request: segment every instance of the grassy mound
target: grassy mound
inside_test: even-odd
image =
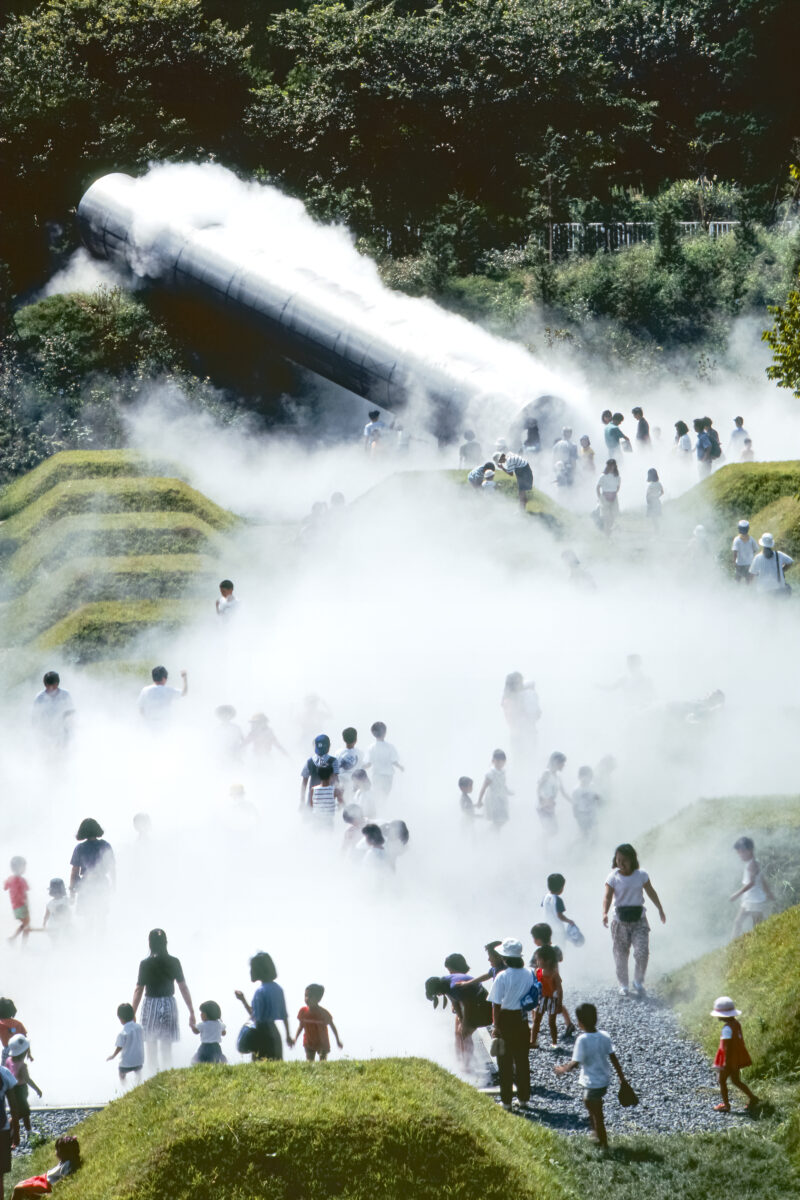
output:
[[[180,599],[163,600],[113,601],[85,604],[52,626],[39,636],[32,645],[39,651],[59,650],[74,662],[82,663],[104,657],[111,653],[124,651],[133,640],[152,629],[154,636],[178,629],[194,612],[190,602]]]
[[[511,1118],[486,1098],[428,1061],[388,1059],[320,1064],[266,1064],[196,1068],[162,1074],[90,1118],[79,1131],[85,1166],[73,1180],[61,1185],[73,1200],[255,1200],[261,1196],[273,1200],[440,1200],[444,1197],[533,1200],[565,1200],[575,1192],[550,1164],[559,1142],[554,1134],[523,1120]],[[24,1164],[27,1174],[51,1164],[53,1151],[39,1151]]]
[[[106,479],[75,479],[56,484],[40,497],[15,514],[0,526],[0,553],[11,553],[36,533],[64,517],[86,513],[97,515],[130,512],[194,513],[214,529],[225,530],[235,523],[234,517],[180,480],[149,477],[122,477]]]
[[[197,593],[204,587],[211,592],[217,576],[212,559],[196,554],[157,555],[71,558],[69,562],[50,572],[26,592],[22,603],[9,602],[2,613],[6,633],[15,641],[34,638],[85,604],[109,601],[160,600]]]
[[[168,464],[152,462],[134,451],[124,450],[98,451],[76,451],[59,452],[4,488],[0,493],[0,520],[4,520],[32,503],[57,484],[73,479],[110,478],[119,476],[164,475],[171,473]]]
[[[800,461],[730,464],[721,468],[694,488],[690,494],[700,495],[726,520],[745,518],[752,520],[752,516],[782,497],[791,496],[797,498],[800,494]]]

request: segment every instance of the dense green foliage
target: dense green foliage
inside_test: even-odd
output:
[[[800,290],[795,288],[789,294],[784,305],[769,306],[769,310],[774,318],[773,328],[765,331],[763,336],[772,349],[774,361],[767,371],[768,375],[782,386],[793,391],[794,395],[800,398]]]
[[[489,1200],[533,1200],[546,1194],[552,1200],[568,1200],[570,1180],[553,1172],[550,1163],[559,1143],[554,1134],[523,1120],[509,1119],[492,1101],[430,1062],[416,1059],[314,1064],[266,1063],[165,1072],[104,1109],[80,1128],[84,1167],[68,1187],[75,1200],[241,1200],[287,1200],[306,1196],[321,1200],[432,1200],[479,1195]],[[40,1151],[32,1161],[38,1170],[47,1155]]]

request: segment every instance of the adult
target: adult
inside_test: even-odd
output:
[[[503,694],[501,700],[501,707],[510,732],[513,758],[523,760],[531,755],[535,748],[538,722],[542,714],[535,683],[525,680],[520,672],[515,671],[506,676]]]
[[[788,555],[775,549],[774,536],[766,531],[758,541],[762,551],[754,557],[749,569],[749,574],[755,577],[756,588],[758,592],[783,596],[787,596],[791,590],[785,581],[785,572],[793,565],[793,559]]]
[[[693,420],[693,426],[696,436],[695,450],[698,466],[698,471],[701,478],[708,476],[712,469],[712,441],[707,431],[703,417]]]
[[[236,990],[234,994],[239,999],[254,1022],[251,1050],[253,1060],[282,1060],[282,1044],[276,1022],[280,1021],[284,1024],[286,1045],[291,1048],[293,1041],[290,1034],[286,1005],[283,990],[277,982],[277,971],[270,955],[260,950],[250,959],[250,971],[251,981],[260,983],[249,1004],[240,990]]]
[[[603,474],[599,477],[596,487],[596,494],[599,500],[600,524],[606,535],[610,535],[619,513],[618,495],[621,485],[621,480],[616,460],[612,458],[606,462]]]
[[[649,423],[644,416],[642,407],[637,406],[632,409],[632,414],[637,422],[637,427],[635,437],[638,448],[644,449],[650,447],[651,443]]]
[[[172,1044],[180,1039],[179,1025],[175,989],[176,983],[189,1012],[189,1026],[193,1032],[197,1032],[192,1000],[179,959],[168,953],[167,935],[163,929],[152,929],[148,935],[149,955],[140,962],[138,976],[132,1002],[134,1018],[144,995],[141,1020],[148,1066],[155,1071],[160,1070],[160,1057],[166,1069],[171,1065]]]
[[[168,719],[172,705],[176,700],[186,696],[188,689],[188,676],[185,670],[181,671],[182,687],[180,691],[167,683],[169,673],[164,666],[160,665],[153,668],[151,672],[152,683],[141,690],[137,703],[139,711],[144,720],[153,727],[161,725]]]
[[[507,1111],[511,1111],[515,1080],[519,1104],[526,1109],[530,1098],[530,1030],[526,1014],[522,1009],[522,1002],[535,984],[535,973],[524,965],[522,942],[508,937],[496,948],[505,968],[496,974],[489,994],[492,1010],[494,1036],[503,1041],[503,1052],[497,1057],[501,1102]]]
[[[744,519],[738,522],[738,532],[732,543],[733,562],[736,582],[749,584],[753,582],[754,577],[750,572],[750,568],[758,552],[758,545],[750,533],[750,524],[748,520]]]
[[[562,430],[561,438],[556,441],[553,447],[553,461],[555,467],[559,462],[563,464],[565,476],[565,481],[569,486],[573,483],[578,454],[578,447],[572,440],[572,429],[565,426]]]
[[[744,427],[744,420],[742,416],[736,416],[734,419],[734,427],[731,433],[729,441],[729,447],[732,454],[739,455],[744,446],[745,439],[749,438],[748,432]]]
[[[12,1166],[11,1159],[12,1123],[8,1108],[9,1094],[13,1092],[17,1085],[17,1080],[8,1068],[0,1065],[0,1200],[4,1198],[4,1176],[10,1172]],[[17,1119],[15,1126],[19,1127]]]
[[[99,913],[116,881],[116,872],[114,854],[111,845],[103,839],[104,830],[94,818],[86,818],[81,823],[76,834],[77,844],[71,857],[71,870],[69,890],[71,896],[77,895],[79,910],[93,909]]]
[[[646,994],[644,983],[649,955],[649,928],[644,903],[644,892],[653,901],[663,925],[666,921],[665,913],[647,872],[641,869],[635,849],[629,844],[621,844],[615,849],[611,874],[606,878],[602,908],[602,924],[608,928],[610,909],[613,901],[614,910],[611,922],[612,945],[620,996],[629,996],[629,957],[632,948],[634,960],[633,993],[640,998]]]
[[[448,955],[443,962],[448,975],[428,978],[425,985],[426,996],[436,1008],[441,995],[444,1009],[449,998],[455,1019],[455,1047],[457,1057],[468,1071],[471,1067],[474,1052],[473,1035],[475,1030],[491,1024],[492,1016],[485,988],[469,974],[470,969],[463,955],[457,953]]]
[[[520,455],[510,454],[504,452],[494,455],[494,462],[508,475],[514,475],[517,483],[520,507],[525,510],[533,484],[533,474],[528,460]]]
[[[69,738],[71,722],[74,712],[74,706],[69,692],[60,688],[60,675],[54,671],[47,671],[43,677],[43,688],[36,696],[33,703],[32,720],[35,731],[51,749],[64,749]]]
[[[334,787],[338,785],[338,761],[334,755],[330,754],[330,738],[325,734],[319,734],[314,739],[314,754],[307,759],[301,771],[301,782],[300,807],[304,808],[307,802],[307,791],[310,799],[310,790],[320,783],[319,768],[325,766],[330,766],[332,770],[331,782]]]
[[[677,420],[674,426],[676,432],[674,441],[676,450],[683,461],[683,455],[689,455],[692,451],[692,447],[691,438],[688,425],[683,420]]]
[[[627,451],[631,451],[631,445],[630,440],[621,428],[624,417],[622,413],[617,412],[613,414],[609,423],[605,426],[604,433],[604,437],[608,450],[611,455],[617,454],[620,450]]]
[[[536,453],[540,452],[541,444],[539,427],[537,419],[531,419],[526,422],[525,435],[521,449],[522,454]]]

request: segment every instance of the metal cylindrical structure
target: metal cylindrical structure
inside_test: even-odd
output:
[[[134,178],[117,173],[101,177],[84,193],[77,210],[82,240],[92,255],[123,266],[166,287],[195,294],[257,326],[284,356],[384,408],[398,408],[413,389],[448,407],[463,398],[463,384],[407,346],[394,342],[390,322],[385,330],[371,302],[322,274],[303,278],[272,263],[262,250],[244,256],[214,238],[214,227],[143,217],[137,210]]]

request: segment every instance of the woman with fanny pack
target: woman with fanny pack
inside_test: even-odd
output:
[[[612,871],[606,879],[602,912],[603,926],[608,926],[610,908],[613,901],[614,907],[611,928],[613,952],[620,996],[629,996],[629,978],[628,965],[631,948],[634,956],[634,972],[633,993],[640,998],[645,995],[644,981],[649,957],[649,928],[644,905],[644,892],[652,900],[659,914],[662,924],[666,922],[665,913],[647,872],[641,869],[635,849],[629,843],[616,847],[612,864]]]

